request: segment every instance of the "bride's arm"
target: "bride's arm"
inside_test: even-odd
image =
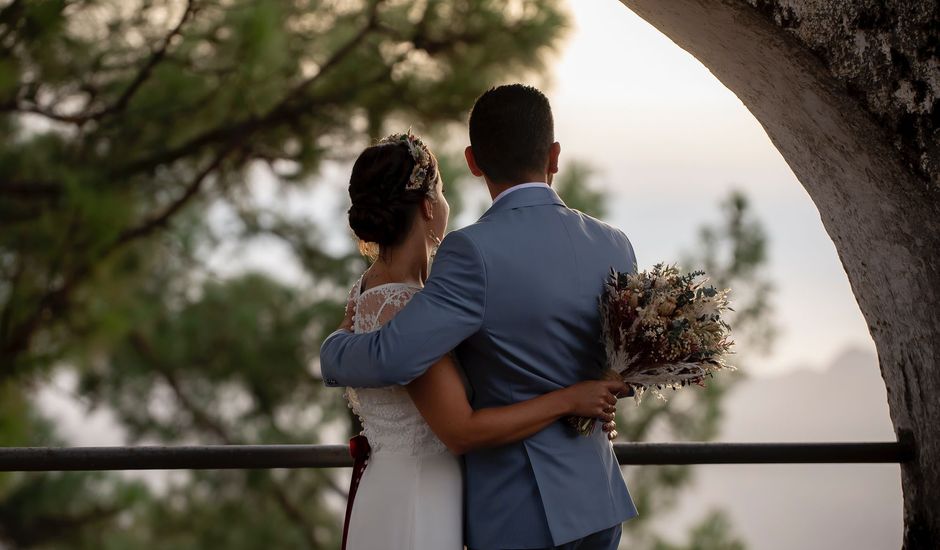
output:
[[[614,416],[611,411],[617,403],[617,394],[626,391],[625,385],[616,381],[587,381],[512,405],[474,410],[468,402],[465,387],[454,362],[449,355],[436,362],[429,370],[406,386],[412,400],[433,431],[454,455],[480,448],[499,446],[524,439],[536,433],[562,417],[571,416],[595,417],[604,422],[612,421]]]

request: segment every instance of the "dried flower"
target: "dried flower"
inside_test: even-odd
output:
[[[733,345],[728,324],[720,317],[729,307],[727,290],[719,290],[707,285],[701,270],[682,274],[677,266],[660,263],[650,270],[637,273],[620,273],[612,270],[600,299],[602,338],[605,343],[609,370],[635,389],[635,400],[639,404],[647,390],[663,400],[662,389],[678,389],[691,384],[703,386],[705,378],[720,370],[734,370],[725,360]],[[590,434],[594,430],[595,419],[573,418],[569,421],[584,435]]]

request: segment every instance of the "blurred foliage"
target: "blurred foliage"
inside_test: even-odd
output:
[[[743,192],[733,191],[719,204],[724,217],[717,224],[701,226],[694,253],[686,253],[680,264],[685,270],[703,269],[718,288],[732,288],[732,306],[736,309],[728,317],[739,350],[766,351],[775,337],[771,299],[773,289],[765,273],[767,239],[762,224],[755,217]],[[649,548],[653,550],[735,550],[744,548],[743,543],[735,539],[728,519],[719,511],[712,512],[690,531],[688,546],[674,546],[664,541],[652,523],[675,506],[680,493],[692,479],[692,467],[680,465],[629,467],[625,469],[629,489],[641,514],[624,526],[624,539],[630,548]],[[621,441],[675,440],[708,441],[718,436],[722,415],[722,400],[747,369],[713,378],[704,389],[695,388],[679,393],[665,401],[648,398],[637,408],[628,400],[622,401],[618,409],[617,428]],[[600,218],[606,215],[607,192],[590,184],[594,172],[589,165],[576,161],[568,163],[553,185],[568,206]],[[672,259],[663,258],[639,258],[645,266]],[[731,364],[744,367],[739,358]]]
[[[732,534],[731,524],[725,514],[719,511],[712,511],[699,523],[692,528],[688,535],[688,543],[679,545],[661,540],[656,540],[652,550],[745,550],[746,546],[742,541]]]
[[[556,178],[552,183],[554,189],[569,207],[583,212],[595,218],[602,219],[608,215],[608,210],[606,204],[608,198],[605,192],[592,186],[591,179],[595,174],[595,170],[586,162],[578,160],[573,160],[567,162]]]
[[[443,182],[443,192],[450,207],[450,220],[448,230],[453,229],[455,219],[468,209],[466,194],[474,186],[482,186],[481,182],[469,175],[465,159],[462,153],[458,154],[454,153],[450,154],[438,151],[436,155],[438,160],[438,169]]]
[[[774,287],[764,272],[767,261],[767,238],[762,223],[755,217],[746,194],[739,190],[733,190],[722,202],[720,206],[725,218],[718,224],[702,226],[699,230],[699,241],[695,252],[685,254],[683,264],[696,266],[705,271],[718,287],[731,288],[735,311],[731,318],[738,341],[746,344],[747,349],[766,353],[771,349],[778,331],[774,323],[774,311],[771,301]]]
[[[36,392],[63,371],[75,372],[78,401],[112,413],[129,443],[314,443],[324,432],[348,430],[349,416],[339,392],[323,389],[314,361],[320,340],[340,322],[346,291],[365,263],[349,247],[325,247],[339,219],[314,221],[286,206],[321,183],[325,165],[345,162],[383,132],[409,126],[425,134],[444,136],[483,90],[510,76],[540,72],[568,24],[559,0],[352,0],[341,2],[322,0],[0,0],[0,394],[0,442],[9,445],[62,445],[36,403]],[[339,535],[338,512],[346,493],[330,471],[190,471],[157,489],[117,474],[0,474],[0,546],[11,548],[336,548]],[[211,260],[232,244],[286,250],[263,272],[220,273]],[[270,182],[281,209],[259,200],[259,180]]]

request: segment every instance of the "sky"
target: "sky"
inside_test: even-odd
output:
[[[622,228],[632,240],[641,270],[661,261],[674,262],[693,244],[698,226],[721,219],[718,204],[732,188],[746,191],[769,236],[769,274],[777,289],[774,301],[781,333],[773,353],[748,363],[751,373],[758,376],[782,373],[797,368],[822,368],[845,348],[875,349],[833,244],[822,225],[815,206],[761,126],[741,101],[699,62],[664,35],[614,0],[569,1],[574,26],[556,60],[551,64],[546,91],[552,103],[556,124],[556,138],[562,143],[562,171],[565,159],[585,160],[599,170],[595,183],[611,192],[608,221]]]

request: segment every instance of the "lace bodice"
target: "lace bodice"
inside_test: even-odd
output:
[[[367,438],[374,452],[388,452],[400,454],[420,455],[439,454],[448,450],[432,431],[413,403],[405,388],[400,385],[381,388],[347,388],[345,394],[347,400],[354,413],[359,417],[363,425],[363,433]],[[350,293],[349,300],[355,304],[353,331],[359,333],[374,331],[390,320],[412,297],[420,288],[402,283],[383,284],[360,292],[361,278]]]

